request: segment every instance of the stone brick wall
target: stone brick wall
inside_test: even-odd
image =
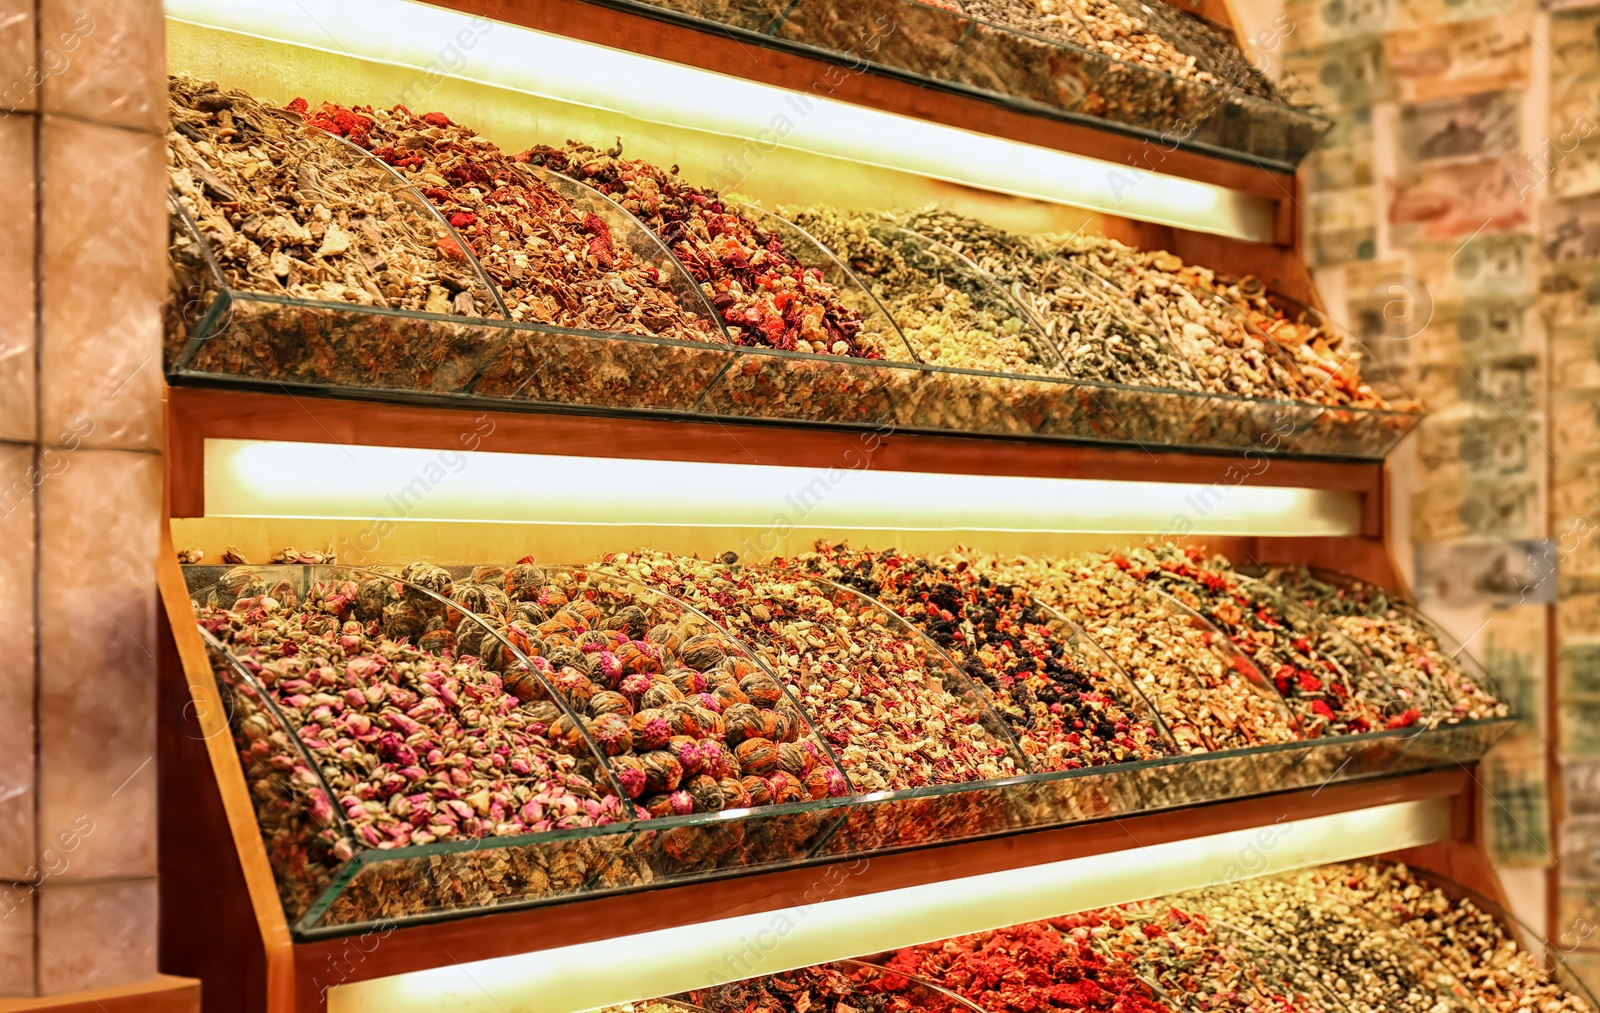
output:
[[[160,0],[0,0],[0,996],[68,993],[150,977],[156,969],[155,566],[162,497],[160,311],[164,280],[164,35]]]

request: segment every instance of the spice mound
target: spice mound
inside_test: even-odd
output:
[[[1201,386],[1187,365],[1151,327],[1134,325],[1113,307],[1110,291],[1101,291],[1099,279],[1081,273],[1045,240],[1012,233],[977,219],[929,206],[895,216],[908,228],[948,246],[971,260],[996,280],[1015,300],[1027,307],[1059,350],[1063,361],[1056,371],[1080,380],[1196,390]]]
[[[407,177],[470,245],[505,300],[512,320],[591,330],[658,336],[687,341],[722,341],[720,329],[663,284],[662,268],[642,261],[630,243],[637,237],[616,234],[616,229],[643,228],[620,215],[607,216],[580,206],[527,166],[509,157],[483,136],[435,111],[419,117],[399,105],[387,111],[325,104],[313,110],[299,98],[289,108],[306,116],[311,124],[342,135],[363,146]]]
[[[856,550],[820,541],[813,551],[788,564],[855,588],[892,608],[948,652],[974,682],[982,687],[1037,769],[1064,770],[1162,757],[1170,752],[1154,722],[1130,702],[1134,690],[1090,666],[1065,643],[1075,632],[1043,610],[1026,590],[983,577],[958,557],[930,561],[887,551]]]
[[[1248,325],[1241,311],[1210,293],[1191,289],[1181,276],[1182,260],[1171,253],[1141,251],[1104,237],[1078,233],[1059,239],[1057,248],[1077,264],[1114,284],[1157,324],[1171,346],[1185,357],[1207,392],[1258,398],[1309,400],[1307,383],[1283,352]]]
[[[939,254],[936,247],[916,248],[914,237],[898,236],[890,219],[872,212],[852,212],[824,205],[801,208],[780,208],[780,213],[818,239],[855,272],[900,327],[907,342],[922,361],[935,365],[1018,373],[1050,373],[1053,359],[1030,335],[1031,323],[997,290],[956,256]]]
[[[919,975],[968,999],[986,1010],[1029,1011],[1076,1013],[1172,1013],[1135,974],[1125,960],[1106,958],[1041,921],[899,950],[885,964],[890,970]]]
[[[802,352],[884,359],[888,347],[883,335],[864,333],[860,314],[846,304],[819,267],[803,264],[778,236],[763,231],[757,223],[724,202],[715,191],[689,185],[675,171],[663,169],[642,160],[622,158],[620,145],[605,152],[572,140],[563,147],[535,146],[516,158],[580,180],[612,198],[647,225],[684,264],[720,316],[735,344]]]
[[[1325,624],[1286,602],[1260,583],[1240,578],[1222,556],[1207,559],[1200,549],[1183,550],[1168,544],[1154,544],[1118,555],[1130,575],[1159,586],[1215,624],[1273,682],[1294,713],[1306,736],[1362,734],[1376,729],[1405,727],[1416,722],[1414,710],[1389,708],[1394,697],[1379,681],[1368,678],[1369,669]]]
[[[1390,688],[1414,707],[1413,719],[1432,725],[1507,717],[1511,711],[1505,702],[1497,699],[1460,661],[1459,656],[1444,649],[1436,629],[1411,606],[1387,595],[1382,589],[1351,578],[1326,575],[1299,566],[1268,571],[1265,579],[1296,600],[1321,613],[1388,675]]]
[[[857,793],[983,780],[1020,773],[1016,759],[970,684],[934,648],[879,604],[853,592],[794,573],[770,568],[740,568],[728,562],[651,551],[607,556],[599,569],[655,586],[696,607],[752,648],[795,696],[835,754]]]
[[[180,204],[208,243],[229,285],[240,290],[393,309],[474,316],[486,316],[495,307],[477,272],[441,222],[418,199],[414,204],[382,165],[287,112],[266,106],[240,91],[222,92],[215,84],[177,76],[169,78],[168,174]]]
[[[688,992],[687,997],[710,1013],[970,1013],[969,1009],[952,997],[900,973],[892,973],[878,967],[849,961],[813,966]]]

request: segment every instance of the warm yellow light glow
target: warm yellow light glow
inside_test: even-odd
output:
[[[829,875],[859,875],[871,860],[817,870],[819,886],[810,897],[779,901],[767,912],[634,935],[617,925],[618,938],[540,952],[450,966],[335,987],[329,992],[329,1013],[491,1013],[518,1010],[565,1013],[641,998],[1093,908],[1429,843],[1445,837],[1449,826],[1448,798],[1394,804],[1019,869],[834,900],[824,899]]]
[[[1226,483],[1212,485],[1127,481],[931,474],[847,466],[867,459],[863,455],[830,469],[250,441],[206,441],[206,501],[208,516],[306,517],[401,521],[501,521],[554,524],[769,527],[781,534],[795,528],[1201,534],[1350,535],[1359,531],[1359,499],[1355,493]]]
[[[544,99],[623,113],[650,122],[732,138],[729,171],[738,177],[766,149],[784,147],[870,166],[902,170],[965,185],[1132,218],[1257,241],[1270,241],[1275,202],[1217,186],[923,121],[522,28],[496,24],[490,32],[470,16],[403,0],[356,0],[308,5],[277,0],[166,0],[168,15],[178,21],[499,86]],[[457,39],[471,41],[470,58],[463,50]]]

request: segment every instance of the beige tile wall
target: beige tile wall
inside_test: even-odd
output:
[[[155,698],[155,561],[161,511],[161,411],[160,308],[164,285],[164,29],[160,0],[0,0],[0,217],[7,241],[0,243],[0,616],[0,825],[0,995],[62,994],[147,978],[156,971]]]

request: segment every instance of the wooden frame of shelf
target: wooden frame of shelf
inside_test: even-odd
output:
[[[159,758],[161,809],[162,962],[165,970],[203,979],[210,1008],[268,1013],[326,1010],[326,986],[610,938],[620,925],[635,933],[784,908],[787,896],[815,883],[824,866],[809,865],[495,913],[486,913],[382,931],[381,945],[363,945],[362,936],[295,942],[280,903],[244,776],[199,633],[191,620],[184,579],[167,538],[161,572],[160,658],[162,671]],[[1403,801],[1450,798],[1452,830],[1444,840],[1392,856],[1438,871],[1499,900],[1504,896],[1481,848],[1475,770],[1466,766],[1252,797],[874,856],[865,871],[853,869],[834,896],[859,897],[910,886],[1271,824],[1283,816],[1300,819]]]
[[[326,1009],[323,986],[607,938],[619,924],[634,933],[774,909],[786,891],[815,880],[816,865],[395,928],[370,948],[342,939],[296,942],[283,912],[244,776],[167,531],[164,535],[160,619],[161,951],[163,969],[202,978],[208,1008],[269,1013]],[[866,896],[895,888],[1215,833],[1407,800],[1449,798],[1454,820],[1447,840],[1392,855],[1449,876],[1494,898],[1504,896],[1483,851],[1475,769],[1463,768],[1365,780],[875,856],[867,873],[848,877],[841,896]],[[457,447],[462,409],[177,386],[167,398],[168,518],[205,517],[204,440],[253,439],[450,449]],[[609,458],[828,467],[861,441],[852,432],[772,424],[758,426],[549,412],[490,411],[499,452],[575,454]],[[447,8],[778,86],[806,89],[834,64],[791,50],[766,50],[754,62],[729,35],[579,0],[438,0]],[[894,433],[879,440],[869,467],[893,471],[1212,483],[1238,458],[1221,454],[1134,450],[992,438]],[[1320,303],[1301,257],[1296,176],[1197,153],[1163,149],[1162,171],[1274,201],[1274,241],[1259,244],[1102,215],[1103,231],[1115,238],[1264,279],[1271,287],[1316,306]],[[870,71],[845,76],[833,99],[1116,163],[1140,159],[1152,141],[1023,111]],[[1275,459],[1253,484],[1349,491],[1360,496],[1360,531],[1346,538],[1229,538],[1229,550],[1246,549],[1259,557],[1334,566],[1392,588],[1401,583],[1389,543],[1386,465]],[[1227,14],[1227,0],[1199,0],[1203,13]]]

